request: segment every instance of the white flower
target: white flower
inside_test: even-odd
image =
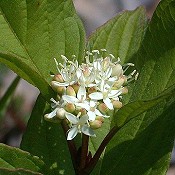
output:
[[[51,82],[55,84],[55,85],[62,86],[66,86],[74,84],[76,81],[77,83],[78,78],[77,80],[77,76],[76,72],[78,68],[78,62],[77,60],[74,62],[68,60],[65,56],[61,55],[61,56],[64,61],[64,63],[62,64],[57,62],[55,58],[55,60],[57,67],[58,70],[60,74],[61,74],[64,81],[65,82],[61,82],[53,81]],[[59,66],[60,64],[61,68],[60,70]]]
[[[94,121],[96,118],[96,116],[101,116],[107,118],[110,116],[103,115],[97,108],[97,103],[98,102],[94,101],[91,100],[90,102],[86,101],[87,102],[77,104],[77,106],[81,107],[87,110],[87,115],[89,116],[89,120],[92,121]]]
[[[83,64],[78,70],[77,68],[77,73],[78,81],[80,85],[80,86],[87,87],[92,87],[97,86],[95,85],[97,84],[93,83],[95,79],[94,72],[93,68],[91,67],[87,64]]]
[[[114,109],[113,106],[111,99],[115,100],[119,100],[118,96],[122,93],[122,90],[112,90],[112,88],[102,80],[101,85],[99,90],[101,91],[99,92],[94,92],[90,94],[89,93],[89,97],[93,100],[103,100],[103,101],[109,109],[113,110]]]
[[[65,109],[64,111],[64,105],[65,105],[63,101],[62,100],[57,102],[57,100],[56,102],[53,98],[49,99],[52,101],[51,106],[54,110],[48,114],[45,115],[45,119],[49,121],[50,120],[56,120],[54,119],[57,114],[58,114],[58,118],[61,117],[60,119],[63,119],[64,117],[64,113]]]
[[[83,103],[86,99],[86,91],[85,87],[81,86],[80,85],[77,95],[77,97],[72,96],[68,95],[64,95],[62,96],[63,100],[67,102],[67,103],[71,103],[76,105],[78,103]]]
[[[84,133],[86,135],[90,136],[94,136],[94,137],[96,136],[94,132],[90,127],[88,124],[88,117],[87,115],[79,116],[82,114],[80,113],[76,116],[70,113],[66,113],[65,115],[67,119],[68,119],[72,126],[68,131],[68,133],[67,140],[71,140],[79,133]]]

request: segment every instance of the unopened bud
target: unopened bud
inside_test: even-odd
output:
[[[112,103],[114,108],[119,109],[124,105],[121,104],[123,103],[117,100],[114,100]]]
[[[89,122],[90,126],[92,129],[96,129],[101,128],[102,124],[102,122],[98,120],[93,120],[95,121]]]
[[[57,110],[56,115],[59,119],[64,119],[65,117],[65,111],[66,113],[65,109],[61,108]]]
[[[56,123],[60,123],[60,120],[58,118],[54,117],[49,117],[48,118],[49,114],[45,114],[44,117],[45,120],[51,122]]]
[[[120,88],[125,82],[125,81],[124,77],[120,77],[119,80],[116,81],[114,85],[114,87]]]
[[[76,94],[78,92],[80,85],[79,87],[78,83],[74,83],[76,84],[71,85],[75,92]]]
[[[54,91],[61,95],[64,93],[65,89],[65,88],[66,87],[62,86],[57,85],[53,80],[51,83],[51,87],[52,87]]]
[[[123,87],[122,90],[122,94],[127,94],[128,92],[128,88],[127,87]]]
[[[128,83],[127,82],[127,77],[124,75],[122,76],[124,80],[124,84]]]
[[[75,106],[77,107],[76,108],[74,112],[77,116],[80,112],[83,116],[84,115],[87,114],[86,110],[84,108],[80,107]]]
[[[66,94],[72,96],[76,96],[75,89],[74,91],[73,87],[69,86],[66,88]]]
[[[57,81],[63,83],[61,82],[65,82],[64,81],[61,74],[56,74],[55,76],[54,74],[53,81]]]
[[[103,124],[104,120],[104,117],[100,116],[96,116],[95,120],[98,120],[102,122]]]
[[[119,77],[123,72],[122,66],[119,64],[115,64],[112,68],[112,76],[115,76]]]
[[[95,87],[92,87],[88,88],[88,94],[90,94],[94,92],[96,92],[96,88]]]
[[[100,111],[101,112],[104,114],[106,114],[109,110],[105,103],[100,103],[98,107],[98,108]]]
[[[67,103],[65,106],[65,110],[68,112],[73,113],[75,110],[75,105],[71,103]]]
[[[60,95],[58,94],[57,93],[56,100],[56,101],[60,101],[61,99]]]
[[[79,110],[83,116],[84,115],[87,113],[85,109],[83,108],[82,108]]]
[[[61,86],[60,86],[56,88],[56,92],[61,95],[65,92],[65,87]]]
[[[111,58],[108,57],[104,58],[103,63],[103,69],[105,70],[110,67],[109,66],[110,59]]]
[[[44,117],[45,120],[50,121],[50,119],[49,116],[48,118],[49,114],[45,114]]]
[[[84,66],[83,73],[84,76],[87,77],[90,75],[90,71],[88,66]]]

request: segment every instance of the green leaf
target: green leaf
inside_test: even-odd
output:
[[[55,56],[60,62],[61,54],[71,57],[71,55],[76,55],[78,60],[81,61],[83,55],[83,51],[85,46],[85,36],[83,27],[81,22],[76,13],[71,0],[61,0],[57,1],[35,0],[17,0],[13,2],[10,0],[1,0],[0,3],[0,41],[1,39],[0,48],[0,61],[8,65],[9,67],[23,78],[39,88],[42,94],[47,98],[51,97],[48,95],[51,94],[51,90],[47,82],[50,82],[50,72],[55,72],[56,68],[55,63],[53,59]]]
[[[116,58],[120,56],[122,63],[127,62],[138,50],[142,42],[145,31],[147,25],[147,21],[144,8],[140,7],[133,11],[125,11],[122,13],[118,15],[99,28],[90,36],[89,40],[89,44],[88,44],[91,49],[107,49],[108,52],[113,54]]]
[[[103,161],[101,174],[134,175],[146,175],[150,174],[154,175],[156,174],[165,175],[169,165],[170,157],[173,145],[175,128],[174,127],[175,122],[174,115],[174,103],[169,106],[166,102],[162,102],[155,108],[133,119],[129,122],[116,134],[107,147]],[[162,0],[159,5],[146,32],[141,48],[139,50],[129,61],[134,63],[140,73],[139,78],[132,90],[130,101],[135,101],[145,99],[149,100],[153,98],[169,87],[175,84],[175,79],[174,75],[175,71],[175,29],[175,0]],[[173,97],[172,102],[175,101]]]
[[[14,170],[4,169],[0,168],[0,173],[4,175],[43,175],[40,173],[38,173],[26,170],[20,169]]]
[[[133,102],[130,103],[124,106],[118,111],[114,114],[114,125],[119,128],[120,128],[132,119],[145,112],[149,110],[153,107],[160,103],[164,100],[169,99],[175,94],[175,85],[172,85],[172,86],[165,90],[159,95],[153,99],[149,100],[141,100]]]
[[[17,76],[12,83],[3,96],[0,100],[0,122],[5,114],[5,112],[10,102],[15,90],[16,90],[16,88],[20,80],[20,78],[21,77]]]
[[[44,120],[44,115],[49,108],[50,111],[49,105],[45,103],[45,100],[40,96],[39,96],[36,103],[29,121],[28,124],[27,129],[23,137],[21,145],[21,148],[31,153],[40,157],[45,163],[46,164],[45,169],[45,174],[53,175],[58,174],[73,174],[74,170],[72,164],[67,145],[63,130],[62,131],[61,125],[48,122]]]
[[[154,120],[148,118],[144,120],[144,116],[140,117],[137,117],[133,120],[124,126],[116,135],[113,139],[108,146],[104,159],[104,161],[102,165],[102,169],[100,173],[104,175],[107,174],[111,175],[115,174],[120,175],[127,175],[128,173],[131,175],[149,175],[147,174],[155,175],[159,174],[160,175],[165,175],[169,164],[171,152],[172,150],[175,130],[174,125],[175,125],[174,114],[175,113],[174,108],[175,102],[172,105]],[[152,120],[150,121],[148,125],[148,120]]]
[[[44,164],[38,157],[34,156],[33,156],[27,152],[21,150],[17,148],[12,147],[2,144],[0,144],[0,173],[4,168],[4,172],[5,170],[12,171],[10,170],[14,171],[18,169],[23,169],[26,171],[41,172],[42,168]]]

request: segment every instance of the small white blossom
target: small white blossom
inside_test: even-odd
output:
[[[90,127],[88,124],[88,116],[86,115],[84,115],[80,117],[81,113],[80,113],[76,116],[70,113],[66,113],[65,115],[67,119],[71,124],[72,125],[68,132],[67,140],[71,140],[79,133],[84,133],[86,135],[90,136],[94,136],[94,137],[96,136],[94,132]]]
[[[86,91],[85,87],[81,86],[80,85],[77,95],[77,97],[72,96],[68,95],[64,95],[62,96],[63,100],[64,100],[68,103],[72,103],[75,104],[80,103],[84,103],[82,102],[86,100]]]
[[[58,119],[60,115],[62,117],[59,119],[63,119],[64,117],[64,113],[63,112],[64,110],[65,112],[64,107],[65,104],[63,100],[59,101],[55,101],[52,97],[50,100],[52,101],[51,106],[53,109],[54,110],[50,113],[45,115],[45,119],[49,121],[50,120],[55,120],[53,119],[57,116],[55,115],[58,115]]]

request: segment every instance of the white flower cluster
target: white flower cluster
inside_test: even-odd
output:
[[[94,129],[100,128],[105,118],[109,118],[108,113],[111,110],[122,108],[122,104],[120,100],[123,94],[126,94],[128,91],[124,84],[136,78],[138,75],[135,70],[130,74],[128,76],[124,75],[129,66],[134,66],[133,64],[129,63],[122,67],[120,63],[119,57],[115,63],[111,61],[116,60],[112,54],[107,55],[105,49],[99,50],[94,50],[91,52],[87,51],[85,57],[86,63],[79,65],[77,60],[69,61],[65,56],[61,55],[63,60],[63,64],[59,63],[55,60],[58,70],[58,74],[54,75],[51,84],[52,88],[57,92],[57,101],[52,98],[52,104],[51,106],[53,110],[51,113],[45,115],[45,119],[51,121],[55,121],[57,122],[66,119],[70,127],[68,133],[67,140],[71,140],[79,133],[83,133],[89,136],[95,136]]]

